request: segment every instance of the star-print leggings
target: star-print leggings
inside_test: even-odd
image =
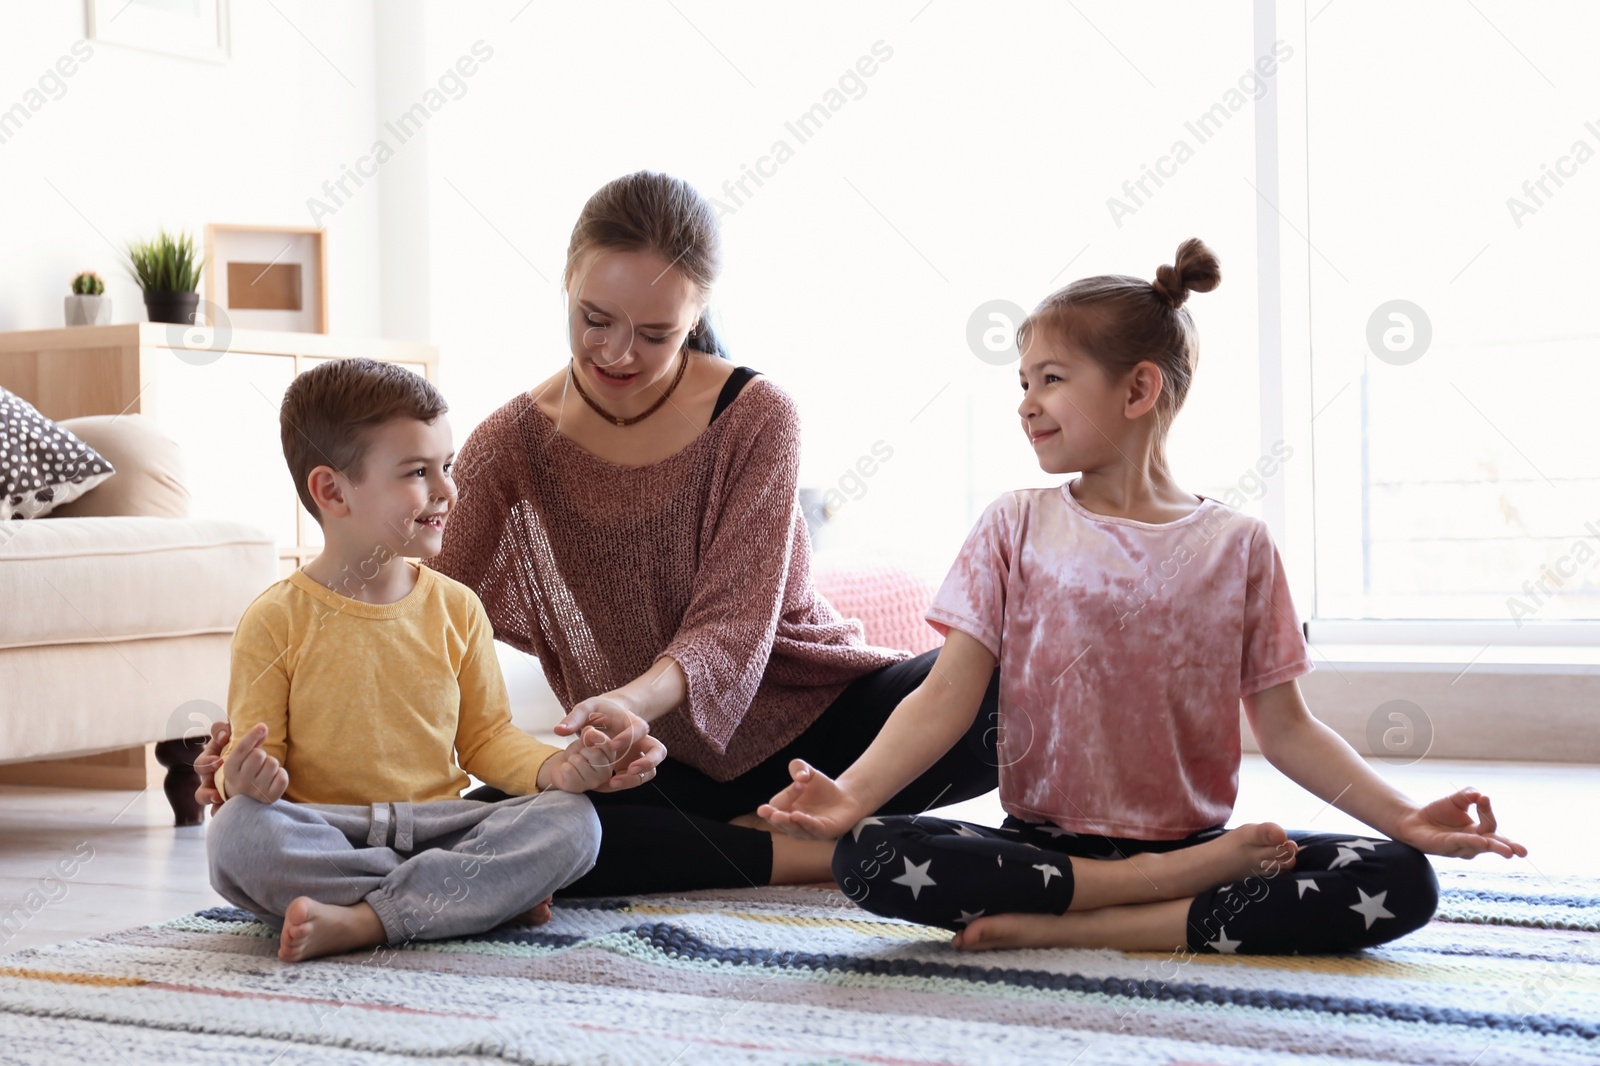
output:
[[[1072,900],[1074,885],[1070,857],[1116,859],[1143,852],[1165,852],[1202,843],[1225,832],[1218,826],[1180,840],[1145,841],[1068,833],[1053,825],[1028,823],[1008,815],[999,829],[922,815],[867,818],[839,839],[833,858],[833,875],[846,895],[873,913],[956,930],[980,916],[1007,913],[1063,914]],[[1375,946],[1417,930],[1432,917],[1438,901],[1438,883],[1429,860],[1412,846],[1385,840],[1291,830],[1288,835],[1299,847],[1295,865],[1268,878],[1255,876],[1199,894],[1189,908],[1187,942],[1191,952],[1259,954],[1326,954]]]

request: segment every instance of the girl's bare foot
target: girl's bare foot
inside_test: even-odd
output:
[[[1245,824],[1203,844],[1157,855],[1147,854],[1141,858],[1162,860],[1146,870],[1163,890],[1167,898],[1190,897],[1209,889],[1253,876],[1268,877],[1293,867],[1298,846],[1288,839],[1286,831],[1275,822]]]
[[[1296,847],[1281,827],[1271,822],[1243,825],[1205,843],[1163,853],[1141,853],[1122,860],[1073,860],[1074,894],[1068,910],[1075,912],[1113,906],[1189,898],[1209,889],[1253,876],[1268,876],[1293,867]]]
[[[349,906],[324,904],[303,896],[293,900],[286,911],[281,933],[278,957],[285,962],[296,962],[384,943],[387,938],[379,918],[369,904],[362,902]]]
[[[1190,900],[1184,899],[1158,903],[1108,907],[1084,912],[1072,911],[1059,915],[1025,914],[1002,914],[977,918],[953,938],[951,946],[959,950],[988,950],[1004,948],[1049,947],[1107,948],[1129,951],[1168,951],[1186,946],[1186,925]]]

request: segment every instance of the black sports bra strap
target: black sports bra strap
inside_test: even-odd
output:
[[[710,420],[712,423],[734,401],[748,381],[759,373],[748,367],[740,366],[734,370],[725,383],[719,395]]]

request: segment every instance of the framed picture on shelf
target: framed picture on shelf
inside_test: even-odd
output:
[[[234,328],[316,333],[328,333],[327,256],[325,229],[310,227],[209,224],[206,229],[205,299],[225,313]]]
[[[231,40],[229,18],[229,0],[86,0],[86,38],[96,41],[126,46],[185,58],[226,64],[231,58]]]

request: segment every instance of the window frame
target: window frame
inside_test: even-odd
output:
[[[1318,59],[1309,48],[1309,27],[1327,0],[1254,0],[1254,54],[1268,54],[1276,40],[1285,40],[1304,60],[1280,67],[1274,89],[1255,103],[1255,174],[1259,293],[1260,442],[1264,454],[1281,439],[1302,454],[1313,456],[1312,422],[1317,415],[1311,385],[1311,270],[1313,219],[1310,204],[1308,71]],[[1378,619],[1329,618],[1319,614],[1316,594],[1315,463],[1303,463],[1284,470],[1282,488],[1262,499],[1263,517],[1285,558],[1291,592],[1310,644],[1337,646],[1343,661],[1360,661],[1362,647],[1387,649],[1372,659],[1390,661],[1395,646],[1482,648],[1478,662],[1523,661],[1532,648],[1555,672],[1589,673],[1600,641],[1600,621],[1516,622],[1512,620]],[[1496,649],[1524,649],[1514,654],[1496,655]]]

